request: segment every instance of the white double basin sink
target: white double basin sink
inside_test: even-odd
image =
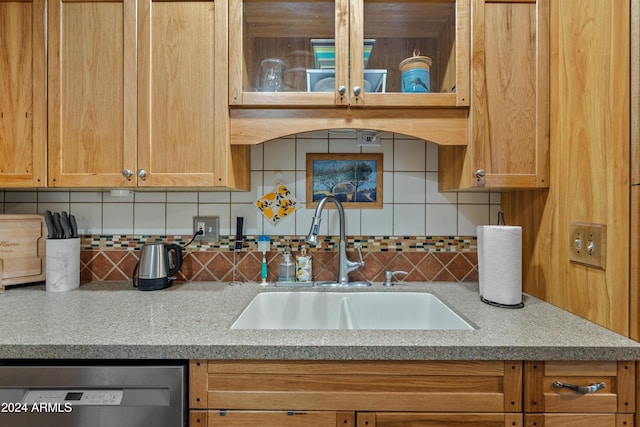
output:
[[[263,292],[255,296],[232,325],[230,329],[336,329],[401,330],[474,330],[472,326],[433,294],[418,292],[333,292],[296,291],[292,292]]]

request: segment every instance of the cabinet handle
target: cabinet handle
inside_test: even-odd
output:
[[[346,87],[342,85],[338,88],[338,92],[340,95],[344,95],[346,92]]]
[[[137,172],[137,176],[140,178],[144,178],[146,177],[147,173],[144,169],[139,169]]]
[[[129,169],[123,169],[122,172],[122,176],[126,178],[130,178],[133,174],[133,172]]]
[[[562,383],[555,380],[552,384],[554,388],[567,388],[571,390],[579,393],[584,394],[594,393],[601,389],[604,389],[606,386],[605,382],[600,382],[587,386],[579,386],[570,384]]]
[[[361,88],[359,86],[355,86],[353,89],[353,92],[355,96],[359,96],[361,92]]]

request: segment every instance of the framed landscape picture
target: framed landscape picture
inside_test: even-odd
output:
[[[354,153],[338,153],[334,154],[322,153],[308,153],[306,157],[306,202],[308,208],[315,208],[317,204],[323,197],[331,195],[337,198],[345,208],[374,208],[381,209],[383,201],[383,184],[382,180],[383,162],[383,155],[379,153],[364,154]],[[328,203],[327,208],[333,205]]]

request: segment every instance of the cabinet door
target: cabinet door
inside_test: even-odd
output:
[[[349,88],[352,106],[399,106],[460,107],[469,105],[469,52],[470,0],[431,0],[427,1],[401,0],[390,2],[383,2],[375,0],[350,0],[350,73],[351,79]],[[378,72],[384,72],[384,87],[378,88]],[[370,55],[363,49],[369,44],[373,45]]]
[[[626,427],[633,426],[634,416],[631,414],[581,414],[524,414],[524,426],[527,427]]]
[[[467,147],[441,147],[439,154],[440,190],[474,188],[509,189],[548,187],[549,183],[549,96],[548,45],[549,41],[548,18],[548,0],[510,1],[472,0],[474,4],[472,22],[472,68],[471,107],[469,119],[469,139]]]
[[[217,149],[222,158],[226,150],[218,148],[216,138],[223,143],[227,141],[223,120],[226,115],[226,98],[222,96],[222,105],[217,106],[215,49],[218,36],[224,42],[224,35],[216,34],[216,10],[218,3],[212,0],[184,1],[160,1],[142,0],[138,2],[139,12],[138,47],[138,185],[155,187],[212,186],[216,184],[214,177],[214,155]],[[217,129],[217,120],[221,120],[221,129]]]
[[[46,66],[45,43],[45,0],[21,1],[0,1],[0,187],[38,187],[46,185]]]
[[[493,414],[479,413],[408,413],[396,412],[362,413],[358,412],[356,427],[390,427],[409,426],[432,427],[450,426],[469,427],[522,427],[522,414],[509,414],[497,413]]]
[[[416,106],[445,107],[468,106],[469,48],[469,0],[402,0],[391,2],[360,0],[230,0],[230,72],[229,97],[231,105],[258,106]],[[431,67],[426,66],[412,90],[403,90],[399,65],[413,54],[431,61]]]
[[[355,423],[355,412],[336,412],[328,411],[324,412],[312,411],[238,411],[208,411],[207,416],[208,427],[354,427]]]
[[[49,139],[48,143],[49,185],[55,187],[123,187],[135,185],[137,116],[136,111],[136,0],[93,1],[87,0],[74,1],[52,0],[49,4],[48,24],[49,34],[49,80]],[[123,175],[125,169],[134,172],[128,177]]]
[[[229,7],[229,72],[229,101],[231,105],[260,105],[269,106],[278,105],[301,106],[310,105],[321,106],[348,105],[347,93],[340,94],[336,88],[340,86],[347,87],[348,71],[348,43],[349,7],[348,0],[229,0]],[[323,86],[324,90],[310,91],[318,82]],[[318,50],[318,59],[314,58],[312,42]],[[320,66],[327,70],[327,75],[319,75]]]

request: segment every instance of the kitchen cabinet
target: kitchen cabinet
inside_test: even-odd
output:
[[[469,138],[467,146],[441,146],[439,152],[439,190],[512,189],[544,188],[549,186],[549,0],[510,1],[500,0],[472,0],[471,51],[471,93],[469,119]]]
[[[633,426],[635,407],[635,362],[591,362],[529,361],[524,363],[524,395],[525,427],[578,425],[585,426]],[[582,387],[582,391],[573,391],[570,386]],[[594,385],[602,384],[601,388]],[[560,387],[558,383],[566,385]]]
[[[466,119],[469,102],[469,0],[405,0],[392,2],[373,0],[229,0],[229,64],[229,100],[231,111],[231,144],[254,144],[288,134],[320,129],[341,128],[366,128],[405,133],[446,144],[466,144]],[[399,63],[414,55],[430,58],[429,79],[421,88],[431,85],[428,92],[402,92]]]
[[[320,426],[351,425],[364,426],[387,426],[420,421],[430,425],[449,423],[489,426],[522,425],[522,362],[482,361],[406,361],[400,362],[370,361],[195,361],[190,361],[190,404],[192,418],[205,419],[208,426],[227,425],[295,426],[300,425],[316,425]],[[307,424],[303,424],[306,417],[311,421]]]
[[[150,1],[118,0],[113,2],[56,0],[49,3],[49,187],[207,187],[211,186],[248,187],[248,150],[241,147],[228,146],[228,118],[225,80],[227,75],[225,59],[226,45],[226,2],[203,1]]]
[[[46,185],[46,57],[45,44],[46,36],[44,0],[18,1],[8,1],[0,0],[0,68],[0,187],[38,187]]]

